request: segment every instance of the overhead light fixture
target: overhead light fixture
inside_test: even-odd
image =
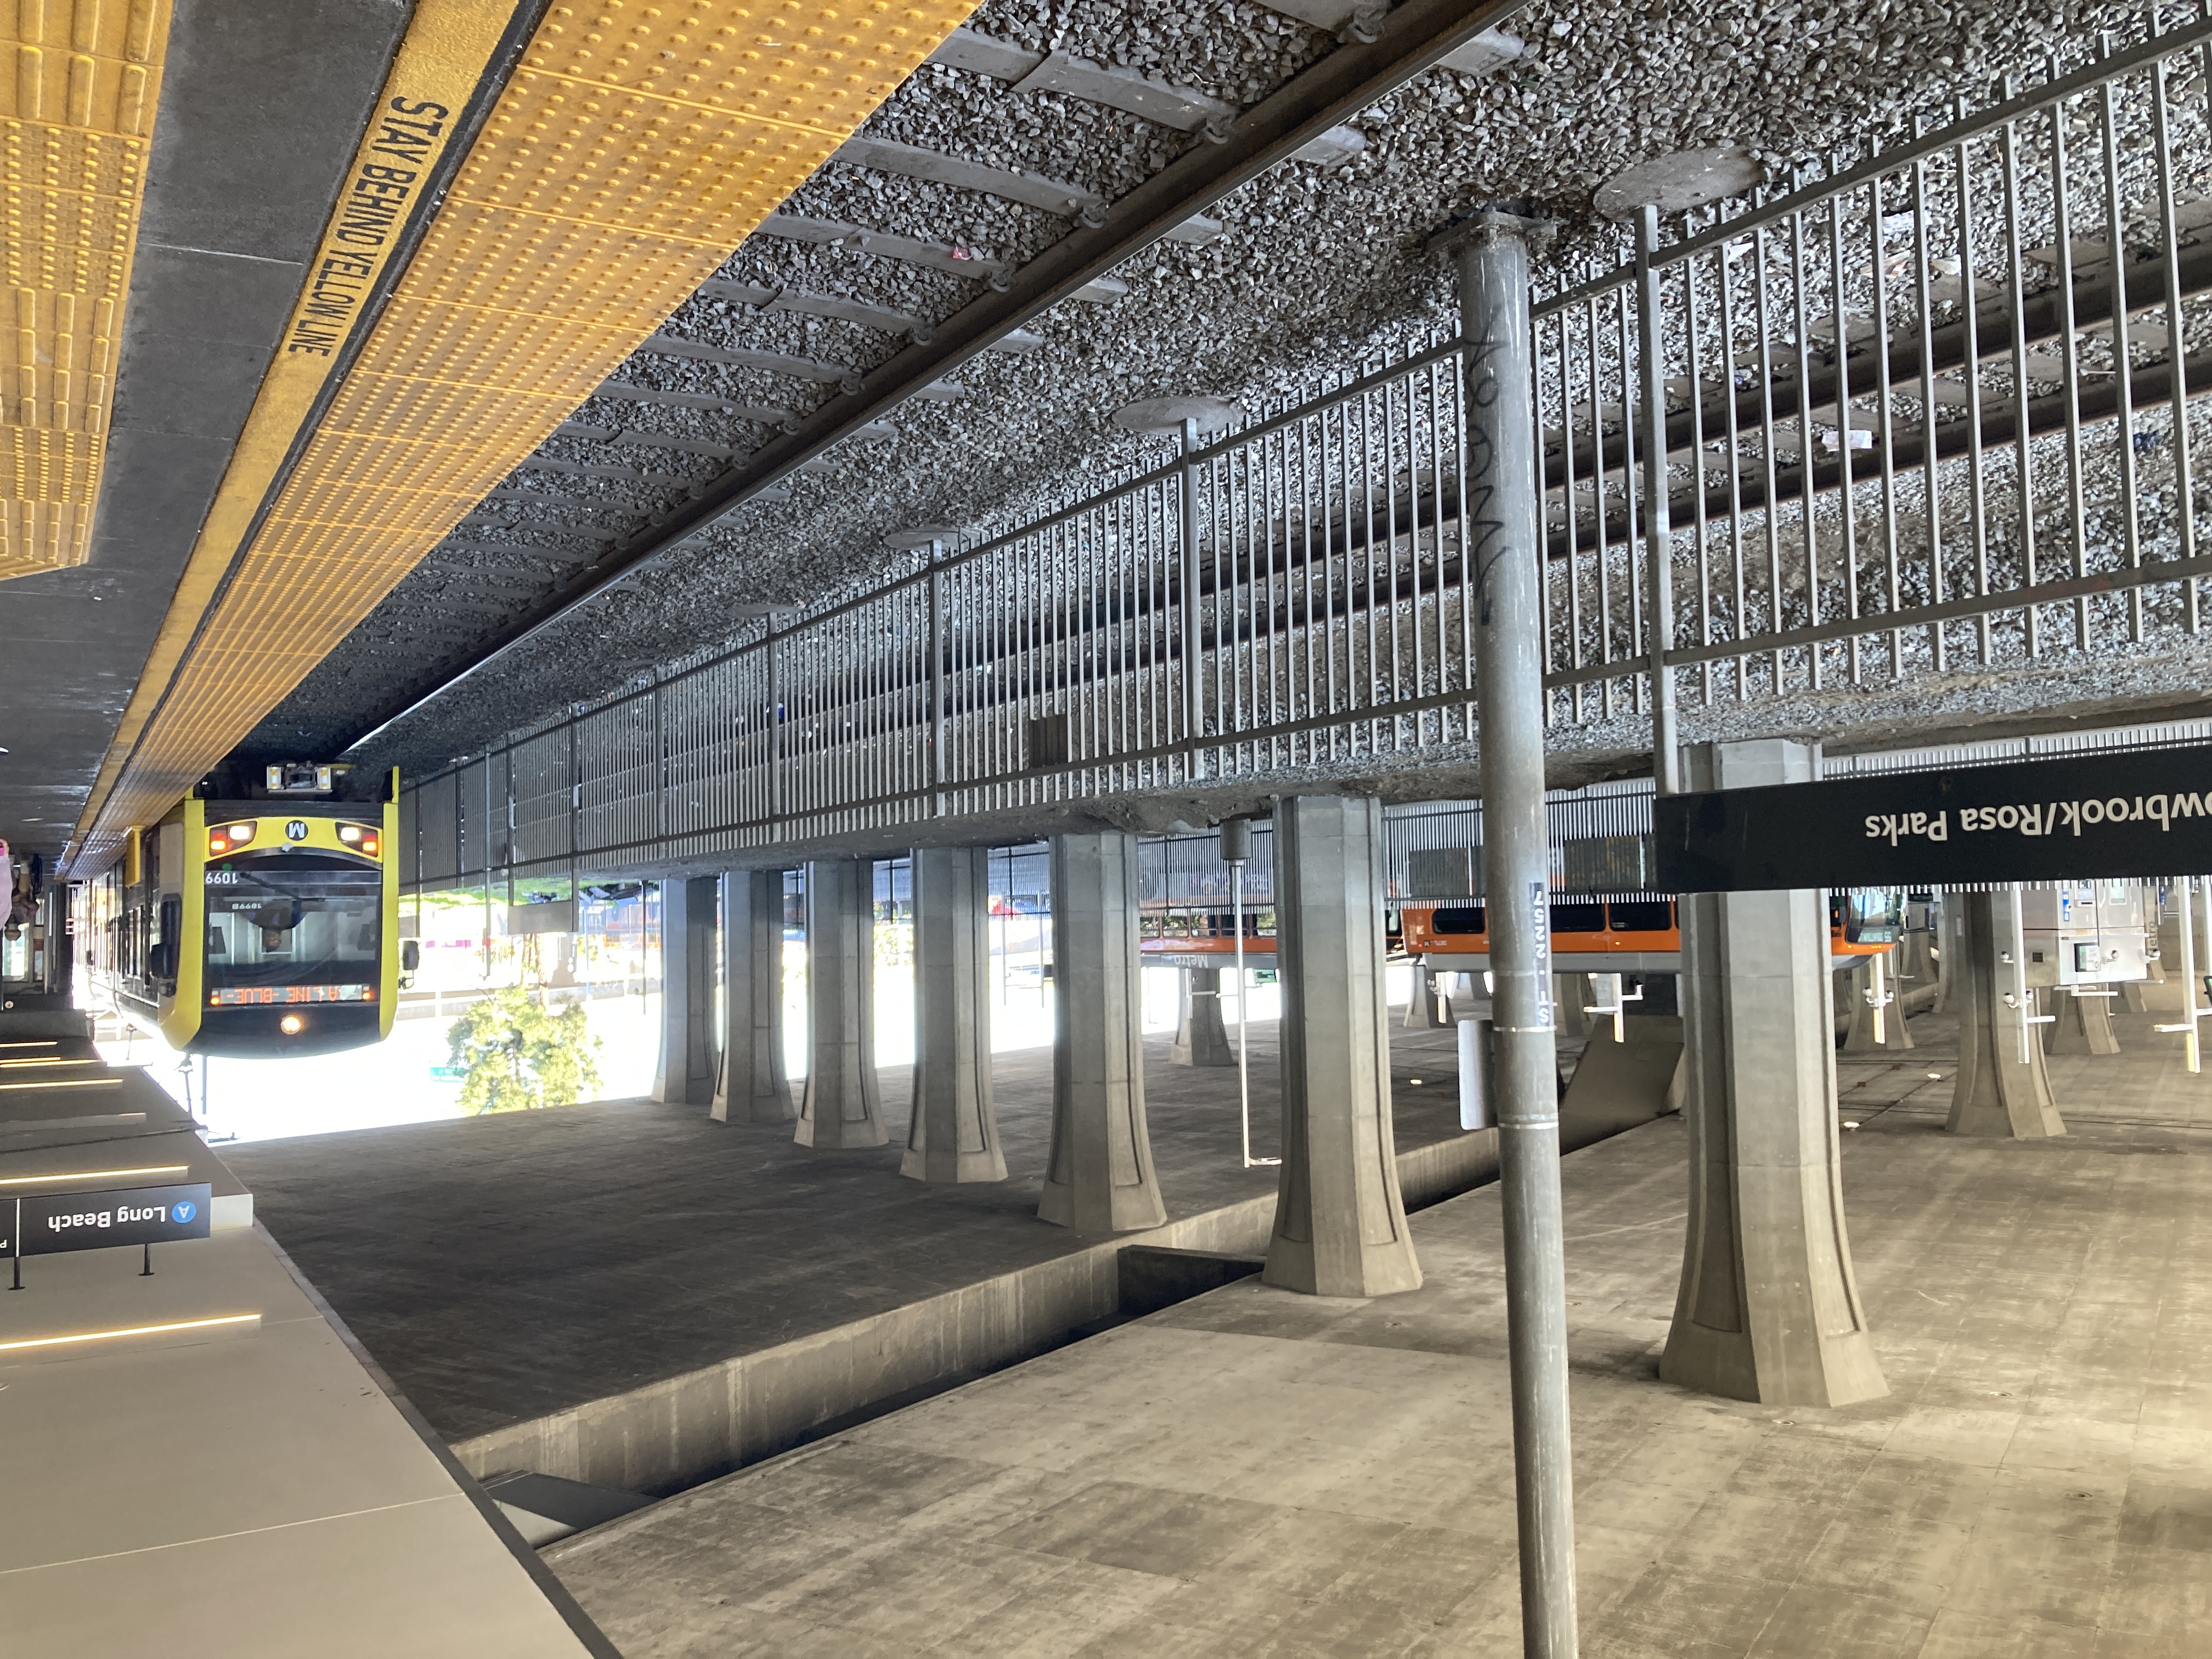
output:
[[[887,534],[884,538],[884,545],[895,550],[908,551],[926,548],[934,544],[951,541],[957,533],[954,526],[935,524],[927,524]]]
[[[1292,153],[1291,159],[1333,168],[1343,166],[1364,152],[1368,147],[1365,136],[1357,129],[1345,125],[1340,125],[1324,131]]]
[[[1239,405],[1231,400],[1201,395],[1158,397],[1129,404],[1114,411],[1109,418],[1115,426],[1135,432],[1181,432],[1186,421],[1195,422],[1201,436],[1226,429],[1239,412]]]
[[[1485,76],[1522,56],[1527,47],[1521,39],[1492,27],[1482,32],[1439,60],[1439,66],[1477,76]]]
[[[1648,205],[1664,214],[1680,213],[1717,200],[1747,194],[1764,179],[1765,169],[1749,149],[1737,144],[1688,149],[1638,162],[1620,171],[1597,189],[1593,204],[1597,212],[1612,220],[1632,219]]]

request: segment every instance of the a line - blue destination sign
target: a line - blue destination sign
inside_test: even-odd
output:
[[[0,1257],[43,1255],[207,1238],[210,1236],[211,1187],[208,1182],[23,1197],[0,1210],[0,1231],[13,1227],[13,1236],[0,1243]]]
[[[1661,797],[1655,801],[1656,886],[1674,892],[1936,886],[1980,883],[2156,877],[2212,872],[2212,746],[2133,752]]]

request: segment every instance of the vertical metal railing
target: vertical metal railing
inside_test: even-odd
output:
[[[2212,428],[2212,123],[2206,118],[2212,21],[2197,3],[2147,7],[2129,33],[2069,40],[2043,64],[1884,143],[1870,140],[1735,204],[1620,234],[1589,271],[1552,271],[1533,310],[1546,548],[1541,588],[1549,743],[1618,752],[1644,748],[1671,684],[1686,726],[1811,719],[1832,696],[1936,697],[1973,679],[2201,647],[2200,472]],[[1171,437],[1110,487],[997,537],[924,550],[875,591],[769,620],[748,638],[511,740],[514,863],[621,867],[1044,803],[1334,769],[1383,769],[1474,758],[1470,609],[1461,527],[1467,469],[1456,342],[1439,328],[1188,447]],[[438,813],[417,804],[422,881],[458,880],[491,861],[472,820],[447,858]]]

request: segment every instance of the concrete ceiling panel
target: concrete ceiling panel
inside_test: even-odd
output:
[[[125,313],[108,453],[85,565],[7,584],[11,669],[0,684],[0,837],[56,858],[115,730],[117,715],[138,676],[293,301],[409,10],[402,0],[177,0],[161,100],[155,116],[139,243]]]

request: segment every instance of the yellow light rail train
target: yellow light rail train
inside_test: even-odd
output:
[[[93,991],[134,1024],[155,1026],[176,1050],[226,1057],[276,1058],[331,1053],[379,1042],[391,1032],[403,975],[412,972],[414,942],[398,939],[398,775],[356,781],[346,768],[310,764],[262,768],[250,786],[227,774],[208,779],[149,828],[132,830],[118,862],[75,890],[75,933]]]

